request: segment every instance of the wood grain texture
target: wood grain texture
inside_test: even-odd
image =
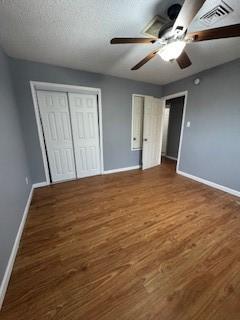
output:
[[[143,172],[139,170],[103,176],[93,177],[42,188],[35,191],[27,223],[5,301],[0,316],[1,320],[41,320],[45,319],[74,320],[240,320],[240,204],[239,199],[177,175],[170,161],[163,161],[163,165]]]
[[[114,38],[109,42],[112,44],[151,44],[155,43],[158,39],[156,38]]]
[[[188,39],[193,42],[205,41],[218,39],[227,38],[240,37],[240,24],[236,24],[234,25],[230,25],[222,27],[215,28],[189,33],[185,36],[187,41]]]
[[[176,60],[178,64],[181,69],[184,69],[192,65],[192,63],[188,55],[184,49],[181,54]]]
[[[132,66],[131,70],[138,70],[140,68],[149,61],[153,58],[154,58],[157,53],[160,49],[157,49],[153,51],[149,54],[143,59],[133,67]]]

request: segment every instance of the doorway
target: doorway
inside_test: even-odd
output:
[[[100,89],[63,85],[35,82],[31,82],[31,86],[39,137],[42,153],[47,184],[91,176],[101,174],[103,170],[102,133],[101,94]]]
[[[180,93],[168,96],[164,98],[165,104],[164,109],[163,132],[162,143],[161,141],[162,147],[162,152],[161,156],[163,161],[169,163],[177,171],[179,166],[181,150],[182,140],[184,125],[185,114],[187,99],[187,92],[182,92],[184,93]]]
[[[186,107],[187,99],[187,91],[184,91],[161,98],[157,98],[150,96],[146,96],[134,94],[132,97],[132,124],[131,149],[132,151],[141,150],[142,168],[144,170],[161,164],[162,159],[169,162],[172,161],[175,163],[174,170],[178,171],[180,159],[182,140]]]

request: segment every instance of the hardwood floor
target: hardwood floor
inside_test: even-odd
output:
[[[143,172],[139,170],[89,178],[38,189],[34,192],[34,196],[20,248],[2,311],[0,315],[1,320],[40,320],[44,319],[75,320],[240,320],[240,203],[239,199],[177,175],[173,170],[174,164],[166,160],[163,165]]]

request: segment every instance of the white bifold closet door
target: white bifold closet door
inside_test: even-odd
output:
[[[100,174],[100,155],[99,136],[98,113],[97,96],[93,95],[73,93],[69,93],[69,102],[73,136],[75,155],[77,176],[78,178],[96,175]]]
[[[143,123],[143,119],[144,101],[144,97],[142,96],[137,96],[135,95],[133,99],[133,104],[132,109],[133,107],[132,114],[133,119],[132,124],[132,140],[133,138],[132,144],[132,148],[136,150],[142,148],[143,136],[142,137],[143,131],[142,133]]]
[[[144,109],[143,132],[143,142],[142,165],[142,169],[150,168],[160,164],[161,162],[162,135],[163,129],[163,117],[164,103],[163,99],[159,99],[152,97],[145,97],[144,104]]]
[[[48,157],[48,162],[51,173],[51,178],[53,182],[63,181],[76,178],[76,174],[74,156],[71,128],[69,113],[68,100],[67,93],[59,92],[41,91],[37,91],[37,95],[45,141]]]

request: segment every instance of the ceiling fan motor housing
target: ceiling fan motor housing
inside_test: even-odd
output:
[[[173,20],[172,22],[171,20],[170,22],[163,26],[159,31],[158,38],[163,40],[163,39],[167,38],[171,35],[171,31],[174,24]]]
[[[167,13],[170,20],[167,24],[166,24],[159,30],[159,34],[158,37],[164,41],[164,40],[168,40],[167,41],[174,37],[172,33],[171,32],[175,21],[178,16],[181,9],[181,5],[177,3],[175,4],[174,4],[168,8]]]
[[[170,20],[175,21],[178,16],[179,13],[181,9],[181,5],[177,3],[169,7],[167,13]]]

